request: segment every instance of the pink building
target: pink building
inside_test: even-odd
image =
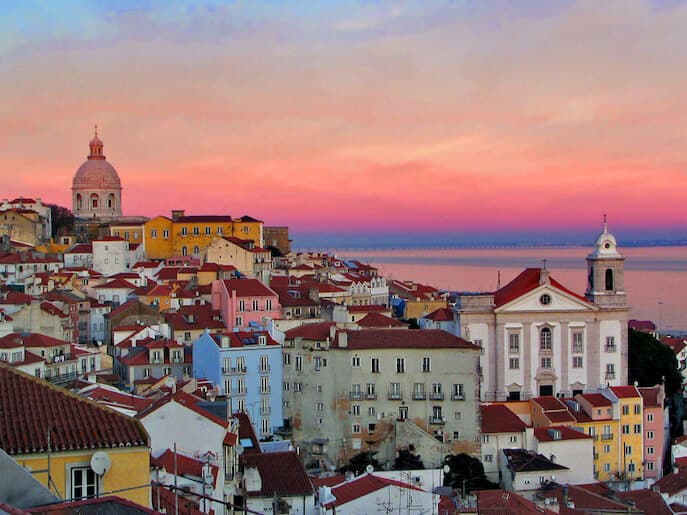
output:
[[[270,319],[281,319],[279,298],[275,292],[256,279],[229,279],[227,280],[217,280],[213,282],[211,291],[213,309],[221,311],[227,329],[232,330],[236,328],[243,330],[256,325],[265,327]]]
[[[643,426],[644,434],[644,478],[658,480],[663,476],[662,472],[666,441],[669,436],[669,429],[665,427],[668,423],[667,414],[664,407],[665,394],[664,387],[660,386],[638,388],[643,400],[643,406],[644,422]]]

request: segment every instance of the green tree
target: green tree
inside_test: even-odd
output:
[[[410,450],[400,450],[396,459],[394,463],[394,470],[416,470],[425,468],[420,456],[415,454]]]
[[[448,465],[449,469],[444,475],[444,486],[449,486],[462,492],[467,493],[473,490],[490,489],[498,488],[498,485],[489,481],[486,477],[482,463],[477,459],[465,453],[455,455],[447,455],[443,461],[443,465]]]
[[[377,453],[376,451],[364,451],[355,455],[350,459],[349,464],[341,468],[339,472],[353,472],[356,476],[366,471],[367,466],[371,464],[374,470],[381,470],[381,465],[375,457]]]
[[[54,238],[59,235],[63,235],[72,234],[74,229],[74,215],[69,209],[55,204],[45,204],[51,209],[52,229],[52,237]]]
[[[629,329],[629,384],[636,382],[641,386],[653,386],[657,384],[664,383],[667,397],[671,397],[681,389],[683,379],[678,367],[677,359],[671,348],[663,344],[650,334]]]

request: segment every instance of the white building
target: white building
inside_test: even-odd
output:
[[[573,292],[554,279],[547,268],[528,268],[508,284],[493,293],[461,296],[457,304],[461,336],[482,347],[482,400],[518,400],[540,395],[571,395],[596,390],[609,384],[613,386],[627,384],[627,330],[628,310],[623,279],[623,259],[617,250],[616,239],[605,228],[597,239],[594,250],[588,255],[588,285],[584,296]]]

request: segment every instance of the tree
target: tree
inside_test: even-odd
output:
[[[671,348],[663,344],[650,334],[629,329],[629,384],[636,382],[641,386],[653,386],[657,384],[664,383],[667,397],[672,397],[675,392],[680,391],[683,379],[678,367],[677,359]]]
[[[409,450],[400,450],[396,459],[393,466],[394,470],[412,470],[423,469],[425,468],[420,456],[412,453],[412,451],[408,449]]]
[[[55,204],[45,204],[51,209],[52,231],[51,237],[54,238],[59,235],[72,234],[74,229],[74,215],[69,209]]]
[[[444,486],[448,486],[466,493],[474,490],[499,488],[498,486],[487,479],[484,470],[482,463],[477,459],[465,453],[455,455],[447,455],[442,463],[449,466],[449,470],[444,476]]]
[[[372,465],[375,470],[381,470],[381,465],[375,457],[378,451],[364,451],[355,455],[350,459],[349,464],[341,468],[339,472],[352,472],[356,475],[362,474],[366,469],[368,465]]]

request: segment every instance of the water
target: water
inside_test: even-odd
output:
[[[335,251],[338,256],[368,262],[378,267],[384,276],[400,280],[412,280],[444,289],[459,291],[494,291],[499,284],[504,285],[527,267],[542,267],[544,258],[552,277],[573,291],[583,294],[586,287],[586,256],[591,250],[591,246],[583,247],[574,247],[419,249],[394,249],[372,250],[351,249]],[[658,247],[634,247],[618,248],[625,258],[625,287],[631,309],[629,317],[654,321],[662,331],[687,330],[687,246],[662,246]]]

